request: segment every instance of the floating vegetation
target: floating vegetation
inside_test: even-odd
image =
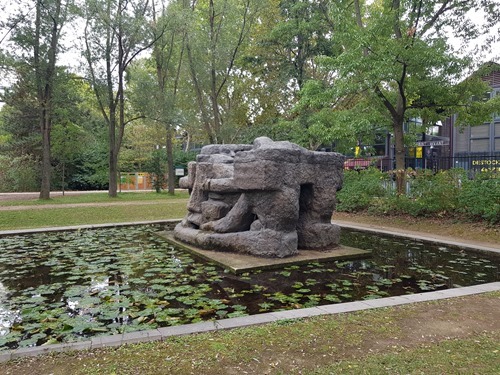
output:
[[[212,264],[201,261],[172,246],[156,234],[159,228],[152,226],[142,226],[0,237],[0,349],[5,349],[83,340],[92,336],[113,334],[266,312],[359,300],[364,300],[497,281],[500,261],[498,254],[471,253],[411,241],[399,240],[343,230],[342,244],[374,251],[370,259],[287,266],[277,270],[247,272],[241,275],[234,275]]]

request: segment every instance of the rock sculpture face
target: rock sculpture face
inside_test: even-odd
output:
[[[285,257],[297,254],[300,249],[330,249],[338,245],[340,230],[338,226],[331,224],[331,216],[335,207],[336,193],[342,186],[344,157],[338,153],[312,152],[289,142],[274,142],[268,138],[262,137],[255,140],[253,145],[212,145],[203,147],[195,162],[188,165],[188,176],[181,179],[181,186],[191,190],[187,216],[174,228],[175,239],[206,249],[236,252],[268,257]]]

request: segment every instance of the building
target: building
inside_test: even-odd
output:
[[[492,114],[490,121],[486,122],[481,125],[471,126],[461,129],[454,126],[455,117],[448,119],[449,124],[452,128],[451,139],[451,155],[455,160],[456,167],[460,167],[468,169],[493,170],[500,171],[500,112]],[[500,95],[500,65],[495,63],[487,63],[492,68],[489,74],[482,77],[491,87],[490,91],[485,93],[484,100],[490,99]],[[464,159],[461,163],[462,158],[470,159],[466,162]]]
[[[414,147],[408,147],[405,167],[416,169],[431,169],[435,170],[455,168],[461,168],[473,171],[500,171],[500,110],[499,113],[492,114],[490,120],[480,125],[463,127],[455,126],[457,116],[452,116],[430,128],[417,139]],[[487,63],[484,67],[488,68],[489,73],[481,78],[491,86],[491,90],[486,93],[483,99],[487,100],[500,95],[500,64],[492,63]],[[383,170],[388,170],[394,167],[394,152],[389,135],[386,142],[386,153],[384,157],[378,159],[376,165]],[[405,131],[413,132],[421,126],[419,119],[412,119],[405,124]]]

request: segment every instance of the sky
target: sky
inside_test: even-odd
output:
[[[486,53],[480,52],[476,54],[481,63],[492,61],[500,63],[500,24],[490,34],[495,40],[490,51]],[[77,72],[78,68],[81,63],[80,51],[76,48],[69,48],[68,51],[59,56],[59,65],[64,65]],[[461,48],[459,40],[453,36],[453,30],[448,30],[449,42],[459,54],[462,52],[466,53],[471,52],[479,45],[483,44],[486,37],[480,39],[465,48]],[[62,42],[69,47],[78,47],[78,42],[75,37],[80,32],[73,27],[69,27],[65,29],[65,36]],[[15,4],[19,6],[18,0],[7,0],[0,5],[0,22],[5,19],[12,7],[9,8],[8,4]],[[484,24],[484,14],[477,12],[470,12],[469,17],[478,25]],[[8,39],[5,30],[0,29],[0,48],[4,48]],[[0,91],[3,86],[8,86],[8,78],[0,73]],[[0,101],[0,107],[3,105]]]
[[[483,55],[479,55],[479,60],[483,63],[492,61],[500,63],[500,25],[498,25],[493,29],[492,29],[488,35],[479,38],[475,42],[470,44],[464,51],[465,53],[473,52],[475,48],[479,45],[483,45],[486,43],[486,39],[489,37],[493,38],[493,42],[491,45],[491,50]],[[468,16],[476,25],[480,26],[484,24],[484,19],[485,17],[484,12],[469,12]],[[460,42],[453,34],[453,30],[450,30],[448,40],[451,45],[460,52]]]

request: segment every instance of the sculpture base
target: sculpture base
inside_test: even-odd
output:
[[[227,269],[236,274],[259,269],[271,269],[296,264],[301,264],[319,261],[323,262],[339,260],[348,260],[366,258],[371,257],[371,252],[365,250],[339,245],[332,249],[316,250],[299,250],[299,254],[285,258],[264,258],[243,254],[202,249],[179,241],[175,239],[172,231],[166,231],[158,233],[169,242],[196,256],[208,261],[215,263]]]

